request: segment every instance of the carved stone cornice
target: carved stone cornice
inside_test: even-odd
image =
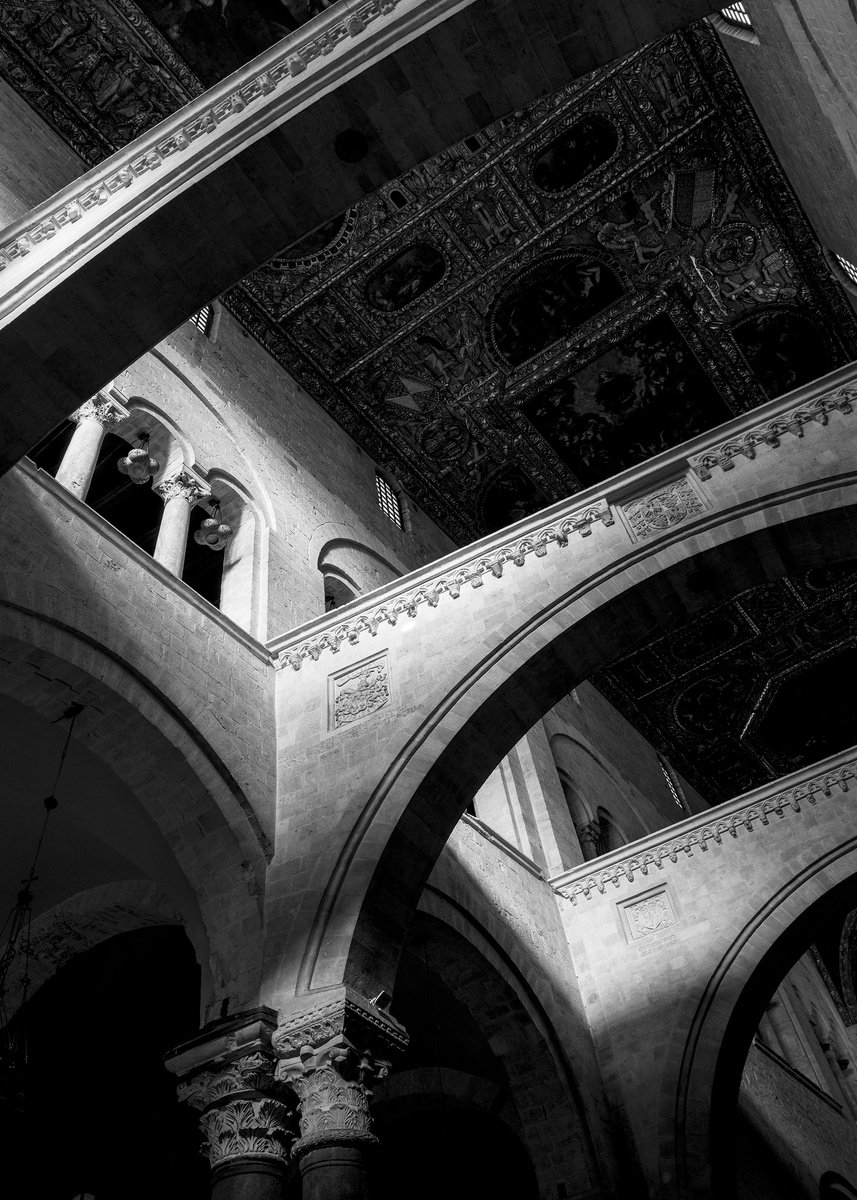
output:
[[[739,455],[753,461],[758,446],[778,448],[783,435],[790,434],[798,438],[804,437],[804,426],[812,422],[825,426],[832,411],[848,414],[852,413],[857,399],[857,384],[848,383],[842,386],[785,411],[757,426],[689,458],[689,464],[700,479],[708,480],[715,466],[728,471],[734,468],[734,461]]]
[[[616,889],[623,883],[633,883],[636,875],[648,876],[650,869],[661,872],[667,862],[677,863],[679,854],[691,859],[695,852],[706,852],[711,844],[724,847],[741,835],[770,827],[772,816],[782,820],[787,814],[801,814],[804,805],[812,807],[822,798],[829,798],[835,791],[848,792],[850,782],[857,780],[857,761],[842,754],[839,764],[807,776],[790,787],[742,802],[740,798],[682,822],[671,836],[658,840],[655,835],[641,840],[629,854],[625,849],[607,854],[600,869],[590,863],[549,881],[558,894],[576,904],[579,898],[588,899],[594,892],[603,895],[610,884]]]
[[[210,490],[204,481],[188,470],[184,469],[170,477],[159,482],[153,489],[165,502],[177,498],[185,500],[188,505],[192,506],[205,499],[210,495]]]
[[[324,649],[336,653],[342,643],[357,644],[363,632],[375,636],[382,622],[395,626],[401,615],[416,616],[420,605],[436,607],[442,594],[457,600],[467,585],[474,589],[482,587],[486,576],[501,579],[506,565],[523,566],[528,556],[544,557],[549,546],[567,547],[572,532],[589,537],[595,524],[614,525],[614,516],[606,500],[599,499],[582,508],[577,508],[547,524],[537,525],[525,534],[474,555],[473,559],[456,566],[407,593],[310,638],[295,643],[282,652],[280,660],[298,671],[307,658],[317,662]]]
[[[96,422],[108,431],[114,429],[130,416],[128,410],[115,399],[98,394],[87,401],[70,415],[70,419],[76,424],[84,422]]]

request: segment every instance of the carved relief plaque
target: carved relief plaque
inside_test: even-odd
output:
[[[679,922],[670,896],[665,887],[619,905],[625,932],[629,941],[636,941],[665,931]]]
[[[637,541],[665,532],[690,516],[705,509],[705,504],[690,479],[684,476],[663,486],[656,491],[630,501],[621,507],[632,534]]]
[[[333,730],[349,727],[390,704],[391,697],[388,655],[386,651],[380,654],[335,674],[329,677],[329,728]]]

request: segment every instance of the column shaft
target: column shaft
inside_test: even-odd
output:
[[[363,1150],[358,1147],[328,1145],[305,1151],[300,1160],[302,1191],[302,1200],[368,1200],[369,1195],[368,1178]]]
[[[91,483],[106,430],[103,424],[97,419],[81,419],[76,427],[56,474],[56,481],[83,501]]]

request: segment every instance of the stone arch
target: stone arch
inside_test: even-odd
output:
[[[150,453],[160,462],[160,469],[154,478],[156,482],[169,477],[185,467],[192,467],[195,463],[195,452],[190,438],[174,419],[159,406],[143,396],[133,395],[126,397],[120,388],[110,388],[110,394],[129,410],[131,416],[117,428],[117,434],[132,442],[138,435],[139,430],[144,429],[150,434]]]
[[[398,578],[400,573],[384,556],[359,541],[349,538],[333,538],[324,544],[319,551],[316,565],[323,578],[329,577],[341,581],[353,594],[352,598],[382,587]]]
[[[530,1155],[543,1195],[556,1195],[562,1182],[573,1192],[598,1187],[600,1170],[593,1146],[593,1137],[564,1046],[532,983],[527,980],[525,964],[517,964],[511,947],[504,947],[473,915],[439,888],[429,884],[421,898],[413,935],[431,938],[431,964],[457,998],[467,1007],[487,1036],[505,1070],[516,1109],[518,1135]]]
[[[195,927],[160,888],[149,880],[135,879],[104,884],[79,892],[35,917],[29,927],[30,954],[26,969],[29,980],[27,999],[31,998],[41,986],[75,956],[118,934],[155,925],[183,925],[193,944],[204,976],[203,991],[211,989],[209,974],[209,947],[203,931]],[[5,1006],[7,1018],[12,1018],[22,1002],[24,964],[20,953],[7,976]]]
[[[800,496],[776,491],[744,508],[709,517],[687,537],[680,530],[607,565],[571,588],[565,575],[546,605],[540,592],[527,601],[529,609],[493,609],[490,639],[458,643],[454,669],[428,694],[422,684],[412,694],[420,712],[419,727],[408,732],[352,828],[328,882],[296,976],[298,990],[331,982],[340,973],[373,995],[390,984],[403,929],[415,907],[420,888],[467,803],[496,764],[545,713],[583,679],[639,641],[643,632],[754,583],[852,554],[857,512],[851,505],[850,476],[838,476],[836,491],[815,483],[796,489]],[[395,826],[380,855],[364,839],[380,809]],[[326,930],[335,928],[346,953],[319,957]],[[354,934],[342,938],[343,922]],[[775,512],[768,525],[762,511]]]
[[[2,634],[0,638],[0,691],[52,721],[74,701],[86,708],[73,734],[130,789],[163,837],[199,905],[199,925],[188,930],[196,947],[209,946],[208,963],[203,966],[211,986],[204,1000],[213,1009],[224,1000],[254,1003],[257,994],[261,929],[260,895],[266,865],[261,847],[220,769],[192,727],[149,682],[92,642],[51,620],[6,601],[2,605]]]
[[[677,1091],[661,1107],[659,1126],[661,1162],[675,1163],[680,1196],[731,1196],[733,1164],[724,1139],[734,1117],[741,1070],[754,1033],[771,994],[809,943],[819,922],[839,918],[857,904],[857,843],[847,811],[837,814],[838,841],[820,856],[804,855],[801,868],[783,883],[782,872],[772,871],[767,887],[756,888],[753,906],[743,912],[739,930],[719,951],[712,971],[699,995],[689,1022],[679,1024],[671,1052],[681,1054]]]

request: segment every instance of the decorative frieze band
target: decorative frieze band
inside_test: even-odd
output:
[[[113,195],[130,187],[137,178],[160,169],[167,160],[186,151],[196,140],[215,134],[222,123],[279,89],[290,80],[302,74],[314,60],[330,54],[342,41],[359,37],[371,24],[393,12],[404,0],[353,0],[349,3],[339,3],[283,41],[280,52],[266,62],[264,67],[206,107],[203,97],[187,106],[193,109],[189,117],[184,109],[163,124],[170,126],[157,140],[139,139],[129,145],[123,161],[112,158],[112,168],[96,181],[88,174],[80,191],[70,197],[66,191],[64,202],[51,212],[41,210],[39,219],[28,227],[16,227],[14,237],[0,245],[0,271],[29,254],[33,250],[108,201]]]
[[[826,425],[831,411],[852,414],[857,395],[857,383],[848,383],[774,417],[765,423],[750,429],[711,448],[689,458],[689,465],[701,480],[710,479],[712,468],[733,469],[736,456],[742,455],[751,460],[755,458],[756,447],[765,445],[775,448],[779,446],[782,436],[788,433],[802,439],[805,425],[811,422]]]
[[[578,898],[589,899],[593,892],[604,894],[609,884],[619,887],[622,882],[632,883],[637,874],[647,876],[651,867],[661,871],[667,859],[675,865],[680,854],[691,857],[695,851],[707,852],[711,844],[722,846],[724,835],[735,839],[740,834],[753,832],[756,827],[768,828],[772,814],[781,820],[789,812],[800,813],[802,804],[814,805],[819,797],[830,797],[835,787],[847,793],[850,780],[857,779],[857,762],[850,762],[773,795],[749,803],[720,817],[714,812],[711,819],[703,824],[593,872],[567,885],[559,884],[556,889],[560,895],[576,904]]]
[[[614,517],[606,500],[602,499],[514,542],[483,553],[472,560],[375,609],[357,616],[283,651],[280,659],[298,671],[307,658],[317,661],[324,650],[337,652],[342,643],[357,644],[363,632],[375,636],[380,625],[385,622],[394,627],[401,615],[415,616],[420,605],[436,606],[444,593],[454,599],[459,598],[463,587],[480,588],[486,576],[502,579],[504,567],[509,563],[522,567],[528,555],[544,557],[550,544],[566,547],[573,532],[585,537],[591,534],[593,525],[599,522],[606,526],[614,525]]]

